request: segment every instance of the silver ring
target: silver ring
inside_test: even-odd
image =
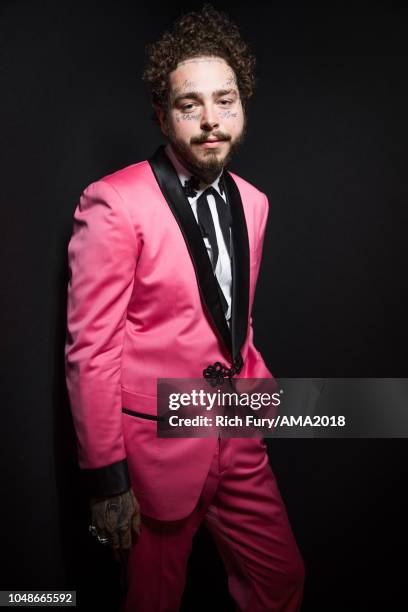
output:
[[[93,525],[89,525],[88,529],[92,536],[96,537],[98,541],[99,542],[104,545],[108,544],[109,543],[109,539],[101,536],[98,533],[95,526]]]
[[[98,535],[97,534],[97,538],[100,543],[104,545],[108,544],[109,543],[109,539],[104,537],[102,537]]]

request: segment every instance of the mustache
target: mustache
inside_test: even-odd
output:
[[[201,136],[194,138],[191,139],[191,144],[201,144],[205,142],[207,142],[210,137],[214,139],[215,138],[220,141],[224,141],[231,140],[231,136],[227,134],[223,133],[212,133],[211,135],[205,134]]]

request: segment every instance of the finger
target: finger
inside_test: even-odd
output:
[[[109,535],[110,535],[109,539],[110,539],[111,548],[112,548],[115,558],[117,558],[117,553],[119,552],[120,546],[120,540],[119,536],[118,531],[114,530],[112,530]]]
[[[141,526],[141,517],[140,513],[137,513],[132,516],[131,523],[131,528],[132,536],[136,541],[139,536],[140,536]]]
[[[141,527],[141,517],[140,513],[134,513],[131,518],[131,524],[132,528],[139,532]]]
[[[109,526],[107,523],[103,507],[99,507],[95,509],[92,518],[92,524],[95,526],[97,534],[101,537],[110,539],[110,533]]]
[[[122,562],[121,561],[120,550],[117,548],[113,548],[112,546],[112,551],[114,558],[114,560],[118,563]]]
[[[129,552],[129,550],[124,550],[120,548],[118,549],[112,549],[114,555],[115,561],[126,567],[128,562]]]
[[[132,537],[130,525],[126,525],[125,527],[121,529],[119,533],[120,541],[120,547],[122,551],[129,551],[132,545]]]
[[[129,525],[118,529],[118,535],[119,545],[115,539],[115,544],[112,548],[113,555],[116,562],[121,563],[127,565],[128,556],[130,551],[131,541],[130,535],[130,530]],[[129,544],[129,539],[130,541],[130,547]]]

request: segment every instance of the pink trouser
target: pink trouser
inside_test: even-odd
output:
[[[196,507],[188,517],[174,521],[161,521],[143,516],[140,536],[130,552],[128,562],[128,590],[124,608],[124,612],[178,612],[185,585],[187,564],[195,532],[203,521],[213,537],[226,568],[230,593],[237,605],[238,612],[294,612],[300,610],[305,573],[303,561],[290,526],[286,510],[262,443],[257,439],[232,438],[219,440],[206,481]],[[206,576],[202,576],[205,587]]]

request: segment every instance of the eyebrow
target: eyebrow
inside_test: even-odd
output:
[[[177,103],[184,99],[188,98],[197,100],[201,98],[203,93],[196,91],[188,91],[190,92],[185,92],[175,97],[173,101],[173,105]],[[237,89],[220,89],[212,93],[213,97],[217,97],[227,95],[233,94],[237,96]]]

